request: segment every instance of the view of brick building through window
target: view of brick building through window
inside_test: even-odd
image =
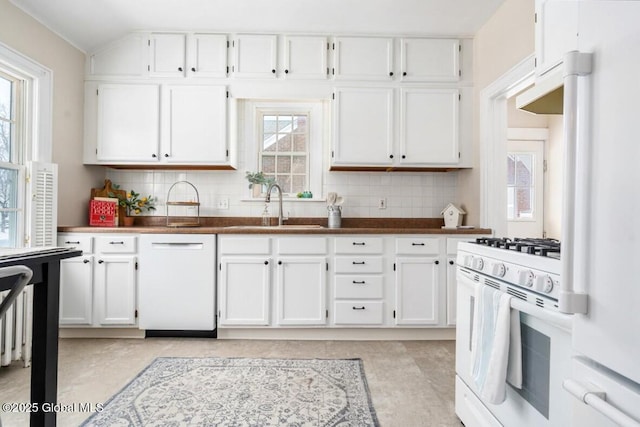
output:
[[[526,153],[519,153],[517,154],[509,154],[507,158],[507,219],[533,218],[534,213],[534,155]]]

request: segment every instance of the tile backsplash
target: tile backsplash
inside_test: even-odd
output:
[[[285,215],[296,217],[323,217],[327,215],[325,198],[328,192],[335,192],[344,198],[343,217],[376,217],[431,218],[440,217],[440,213],[448,203],[457,201],[457,172],[448,172],[324,172],[323,177],[323,195],[314,194],[314,199],[284,200],[283,207]],[[188,181],[196,187],[199,194],[201,216],[260,216],[264,208],[264,200],[251,198],[244,170],[231,171],[153,170],[136,170],[106,169],[106,177],[126,191],[133,189],[144,196],[151,195],[157,198],[156,210],[152,215],[166,216],[166,204],[168,192],[172,185],[178,181]],[[196,196],[192,187],[187,184],[177,184],[171,192],[171,201],[194,201]],[[192,214],[185,209],[171,206],[169,215]],[[277,215],[277,197],[273,197],[269,209],[273,216]],[[387,207],[383,210],[378,208],[379,200],[384,198]],[[227,209],[221,208],[226,200],[229,204]]]

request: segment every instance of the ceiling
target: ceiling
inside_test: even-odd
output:
[[[75,46],[86,52],[90,52],[111,41],[137,30],[172,31],[188,31],[294,33],[407,34],[458,36],[472,36],[505,0],[145,0],[9,0],[14,4]]]

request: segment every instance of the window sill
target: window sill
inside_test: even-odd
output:
[[[304,198],[284,197],[282,202],[301,202],[305,203],[320,202],[326,202],[326,198]],[[258,202],[263,203],[265,202],[265,198],[243,198],[239,200],[242,202]],[[278,196],[272,195],[271,200],[272,202],[276,202],[279,200]]]

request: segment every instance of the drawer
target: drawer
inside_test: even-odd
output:
[[[219,243],[219,250],[221,254],[237,254],[241,255],[248,254],[254,254],[269,255],[271,252],[271,239],[268,237],[221,237]]]
[[[352,300],[354,301],[343,301],[335,302],[334,324],[339,325],[379,325],[383,324],[383,302],[375,301],[376,302],[368,301]]]
[[[473,242],[475,241],[475,237],[466,237],[464,238],[447,238],[446,245],[447,254],[456,254],[457,252],[457,246],[459,242]]]
[[[318,254],[323,255],[327,253],[327,239],[324,237],[294,237],[292,238],[279,238],[277,241],[277,250],[278,254],[287,255]]]
[[[77,249],[82,250],[84,254],[92,253],[93,249],[93,237],[89,235],[82,235],[76,234],[68,235],[60,234],[57,238],[57,245],[60,247],[74,248]]]
[[[335,257],[335,273],[383,273],[383,257],[359,256],[353,256],[351,257]]]
[[[95,247],[96,253],[136,253],[136,246],[137,236],[107,235],[109,236],[100,236],[95,238]]]
[[[352,237],[335,237],[335,254],[383,254],[383,237],[364,237],[354,236]]]
[[[361,298],[368,299],[379,299],[383,298],[383,286],[384,280],[383,276],[375,275],[341,275],[335,276],[334,285],[334,294],[335,298],[350,299],[357,299]]]
[[[431,255],[438,255],[440,251],[440,238],[433,238],[419,237],[415,238],[407,237],[395,238],[396,246],[396,254],[408,254]]]

